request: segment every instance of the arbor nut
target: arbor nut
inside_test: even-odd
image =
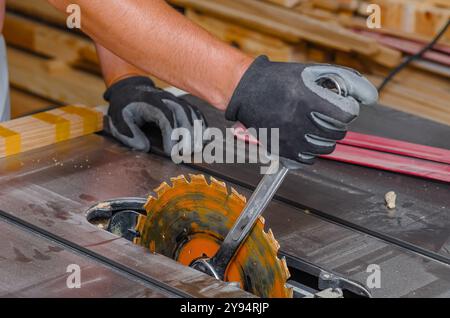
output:
[[[385,199],[386,205],[388,209],[395,209],[396,207],[396,202],[397,196],[395,192],[393,191],[391,191],[385,194]]]

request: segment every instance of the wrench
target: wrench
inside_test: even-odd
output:
[[[291,169],[300,169],[300,164],[287,159],[281,159],[279,162],[279,168],[277,172],[273,174],[266,174],[258,185],[256,189],[253,193],[243,211],[221,245],[215,256],[210,259],[200,259],[194,262],[191,267],[206,273],[220,280],[224,279],[226,269],[241,245],[248,236],[257,220],[262,214]]]

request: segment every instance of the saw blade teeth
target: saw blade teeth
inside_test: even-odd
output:
[[[150,195],[147,199],[146,204],[145,202],[144,209],[148,212],[150,210],[153,205],[157,200],[154,196]]]
[[[136,223],[135,229],[138,233],[142,233],[145,227],[145,224],[147,220],[147,217],[143,215],[140,215]],[[139,236],[133,239],[134,244],[140,245],[141,239],[141,237]]]
[[[234,197],[238,200],[244,203],[246,203],[247,202],[246,197],[242,195],[236,190],[232,187],[231,186],[231,190],[230,197]]]
[[[265,226],[266,221],[264,217],[262,216],[260,216],[259,219],[263,226]]]
[[[289,287],[289,288],[285,286],[286,290],[286,298],[294,298],[293,288],[291,287]]]
[[[275,251],[277,254],[280,247],[280,246],[278,242],[275,238],[271,229],[269,229],[267,233],[267,235],[268,239]]]
[[[179,175],[181,176],[174,177],[170,179],[174,187],[177,186],[184,185],[188,184],[187,180],[184,175]]]
[[[170,185],[168,183],[164,182],[157,188],[153,190],[157,194],[158,198],[161,198],[167,191],[171,189]]]
[[[201,174],[197,175],[191,174],[189,174],[190,179],[190,183],[192,184],[203,185],[207,185],[207,182],[205,176]]]
[[[215,189],[225,194],[228,194],[228,191],[225,183],[218,180],[213,177],[210,177],[210,186]]]
[[[277,256],[280,246],[278,242],[275,238],[271,229],[269,229],[267,233],[263,232],[265,234],[268,241],[271,246],[274,258],[278,264],[278,268],[279,268],[281,273],[282,279],[286,283],[291,276],[290,273],[285,257],[282,257],[281,259]],[[283,297],[289,298],[293,298],[293,289],[287,287],[285,283],[283,286],[284,293],[283,291],[284,295]]]
[[[280,265],[281,270],[283,278],[284,281],[287,282],[291,276],[290,273],[285,257],[282,257],[280,260],[277,256],[277,260]],[[293,298],[293,288],[291,287],[287,287],[285,282],[284,286],[284,290],[285,294],[284,297],[289,298]]]
[[[149,245],[149,248],[150,252],[154,254],[155,252],[156,254],[156,245],[155,241],[152,240]]]
[[[289,269],[287,265],[286,258],[284,257],[283,256],[280,260],[282,268],[283,268],[283,273],[284,271],[286,281],[291,277]]]

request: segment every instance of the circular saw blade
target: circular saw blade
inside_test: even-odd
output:
[[[136,229],[142,235],[135,239],[135,243],[147,247],[152,251],[169,257],[187,266],[197,259],[204,257],[210,258],[214,256],[228,232],[236,221],[246,204],[246,199],[232,188],[230,193],[225,184],[211,177],[209,184],[203,175],[190,175],[190,182],[183,176],[171,179],[172,186],[166,183],[161,184],[155,191],[156,197],[150,196],[145,206],[148,216],[140,216]],[[261,216],[256,223],[247,239],[242,245],[229,265],[226,271],[224,280],[228,282],[238,282],[242,289],[264,298],[273,297],[279,298],[292,297],[292,290],[286,287],[286,282],[290,275],[284,258],[280,260],[277,256],[279,246],[270,229],[266,234],[264,230],[264,220]]]

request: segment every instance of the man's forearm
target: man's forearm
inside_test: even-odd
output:
[[[82,29],[96,41],[133,65],[175,86],[191,93],[208,101],[218,108],[225,109],[238,82],[253,60],[236,49],[222,42],[191,22],[172,8],[164,0],[131,0],[109,1],[106,5],[104,0],[48,0],[64,13],[67,5],[75,3],[81,7],[81,19]]]
[[[103,76],[106,86],[109,87],[113,84],[119,81],[128,77],[137,76],[146,76],[145,72],[144,72],[133,65],[125,61],[113,53],[102,46],[96,43],[97,54],[99,58]]]

